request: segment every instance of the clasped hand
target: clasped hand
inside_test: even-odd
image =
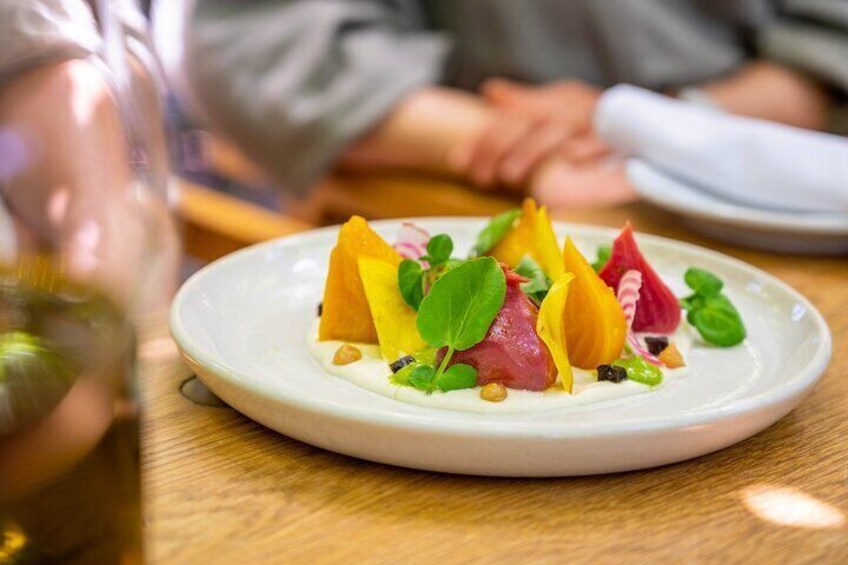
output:
[[[633,199],[633,191],[626,179],[620,162],[613,158],[611,149],[597,137],[593,128],[593,115],[602,91],[598,88],[577,80],[560,81],[540,86],[525,85],[501,79],[491,79],[482,85],[481,94],[494,111],[492,118],[483,132],[470,141],[454,148],[449,157],[450,167],[482,189],[505,188],[526,191],[552,206],[558,207],[613,203]]]

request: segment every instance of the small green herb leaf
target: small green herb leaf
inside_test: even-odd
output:
[[[603,245],[598,247],[597,252],[597,256],[596,261],[592,263],[592,267],[595,272],[600,272],[609,260],[611,256],[612,252],[611,246],[607,245]]]
[[[428,393],[432,391],[432,385],[436,372],[432,366],[426,365],[417,365],[409,372],[408,381],[414,388],[428,392]]]
[[[483,256],[490,251],[500,242],[513,226],[515,222],[521,214],[520,210],[516,208],[502,213],[492,218],[485,228],[479,233],[474,247],[472,251],[472,256],[477,257]]]
[[[444,392],[475,387],[477,380],[477,372],[475,368],[466,364],[454,364],[436,378],[436,386]]]
[[[746,330],[738,312],[729,300],[722,294],[705,298],[703,307],[691,310],[687,315],[687,319],[698,331],[706,342],[723,347],[731,347],[740,343],[746,338]]]
[[[545,274],[537,262],[529,255],[525,255],[521,260],[515,269],[516,273],[530,280],[520,285],[521,290],[533,300],[539,306],[549,291],[552,282]]]
[[[450,260],[450,256],[453,251],[453,243],[451,238],[446,234],[438,234],[430,239],[427,245],[427,255],[421,259],[428,261],[431,267],[442,265],[446,263]]]
[[[502,270],[495,259],[487,256],[469,261],[449,271],[435,282],[429,292],[420,303],[417,323],[420,335],[430,345],[434,347],[447,346],[461,351],[470,348],[484,339],[489,327],[503,304],[506,290],[505,278]]]
[[[398,283],[399,289],[404,300],[409,306],[417,311],[424,295],[424,288],[423,284],[424,272],[421,266],[417,261],[406,259],[401,262],[398,271]]]
[[[454,259],[450,259],[442,265],[426,270],[426,279],[429,284],[424,288],[427,288],[449,271],[467,261],[468,260]]]
[[[631,380],[651,386],[656,386],[662,382],[662,373],[659,368],[649,363],[641,356],[625,359],[620,359],[613,362],[613,365],[625,368],[627,372],[627,378]]]
[[[389,377],[391,383],[400,386],[412,386],[409,380],[411,374],[415,367],[419,366],[419,363],[414,362],[405,366],[395,373],[391,374]]]
[[[443,266],[443,268],[446,271],[450,270],[468,261],[464,259],[458,259],[452,258],[447,260]]]
[[[413,354],[415,361],[422,364],[433,365],[435,364],[436,357],[438,349],[430,347],[425,347],[425,348]]]
[[[724,285],[719,278],[705,270],[692,267],[687,270],[684,277],[686,283],[695,293],[680,300],[681,307],[688,311],[687,319],[690,324],[697,329],[702,338],[708,343],[722,347],[731,347],[740,343],[746,338],[746,329],[738,312],[732,303],[721,291]]]
[[[717,277],[708,271],[694,267],[690,267],[686,272],[684,276],[685,283],[697,294],[704,296],[714,296],[721,292],[724,283]]]
[[[682,309],[689,311],[703,307],[704,301],[704,297],[697,294],[693,294],[689,296],[679,300]]]

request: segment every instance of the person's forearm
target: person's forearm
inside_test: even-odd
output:
[[[491,111],[479,97],[456,90],[433,87],[414,92],[407,97],[382,121],[367,134],[352,145],[342,156],[338,164],[345,168],[369,171],[391,169],[406,169],[443,174],[451,174],[457,172],[450,164],[450,152],[477,137],[489,123]]]
[[[832,101],[823,87],[811,79],[791,69],[767,61],[758,61],[747,65],[735,74],[727,78],[700,87],[714,101],[728,112],[746,116],[779,122],[794,126],[813,129],[823,129],[826,125],[828,114]]]

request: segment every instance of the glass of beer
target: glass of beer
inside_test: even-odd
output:
[[[49,260],[30,256],[0,269],[0,532],[0,563],[132,563],[141,561],[141,539],[138,406],[135,388],[133,328],[121,309],[93,288],[69,279]]]
[[[0,75],[0,565],[32,563],[142,563],[143,559],[136,352],[138,325],[164,311],[176,283],[177,241],[169,206],[168,168],[163,133],[160,90],[150,50],[145,50],[144,17],[128,11],[133,3],[102,1],[81,3],[89,13],[69,12],[44,20],[63,22],[63,31],[78,23],[84,37],[96,36],[90,53],[71,52],[30,61]],[[19,18],[20,23],[36,30],[34,19],[67,3],[52,3]]]

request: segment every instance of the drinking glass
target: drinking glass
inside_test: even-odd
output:
[[[45,58],[0,76],[0,421],[0,563],[142,563],[139,409],[135,363],[139,326],[163,312],[176,282],[177,241],[169,205],[171,200],[158,77],[145,34],[145,21],[130,1],[86,3],[80,27],[93,33],[90,53]]]

